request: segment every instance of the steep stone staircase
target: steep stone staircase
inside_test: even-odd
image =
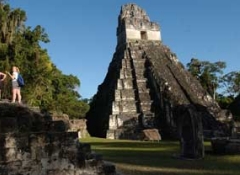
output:
[[[119,78],[118,78],[114,96],[114,100],[112,103],[112,113],[109,118],[109,129],[107,133],[107,138],[113,139],[117,138],[138,139],[133,137],[139,137],[139,134],[136,134],[137,130],[147,128],[153,128],[154,113],[152,111],[152,105],[153,101],[151,100],[150,91],[148,87],[147,75],[146,68],[146,58],[143,58],[144,50],[139,49],[140,45],[136,42],[132,42],[127,45],[127,49],[122,52],[125,54],[119,54],[120,63]],[[124,58],[120,58],[121,55]]]

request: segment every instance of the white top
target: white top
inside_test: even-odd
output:
[[[16,78],[12,79],[12,81],[17,81],[18,76],[18,72],[13,72],[13,76]]]

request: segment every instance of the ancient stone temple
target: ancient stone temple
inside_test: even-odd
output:
[[[105,137],[115,139],[119,138],[132,139],[141,139],[143,133],[148,129],[159,132],[162,137],[177,136],[177,127],[176,123],[178,116],[179,107],[190,104],[195,106],[195,113],[201,116],[204,130],[212,134],[216,133],[223,134],[226,128],[219,120],[226,119],[226,115],[221,110],[217,104],[207,93],[201,86],[199,82],[189,73],[179,61],[175,54],[166,46],[162,43],[161,38],[160,26],[156,23],[151,21],[146,12],[135,4],[127,4],[122,6],[118,19],[117,36],[117,46],[111,62],[109,66],[107,74],[103,82],[98,88],[98,92],[93,98],[90,110],[87,115],[87,120],[88,130],[92,136]],[[153,132],[157,139],[158,133]]]

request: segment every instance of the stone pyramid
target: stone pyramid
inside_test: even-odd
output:
[[[217,130],[221,132],[225,129],[219,120],[226,116],[219,107],[217,103],[210,97],[200,84],[184,67],[179,61],[175,54],[171,52],[169,48],[162,43],[161,38],[160,27],[156,22],[151,22],[146,12],[135,4],[127,4],[122,6],[118,19],[117,36],[117,46],[103,83],[99,85],[97,94],[93,98],[90,110],[87,115],[87,120],[88,130],[92,136],[105,137],[115,139],[123,138],[126,139],[139,139],[141,132],[145,129],[154,128],[158,130],[162,136],[167,137],[177,135],[177,118],[182,108],[192,104],[196,112],[201,115],[203,121],[204,129],[211,132]]]

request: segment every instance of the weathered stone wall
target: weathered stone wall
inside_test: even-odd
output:
[[[89,144],[84,144],[79,142],[77,132],[67,132],[67,127],[64,122],[60,120],[56,121],[52,121],[51,116],[45,116],[32,111],[25,107],[9,104],[0,104],[0,174],[3,175],[102,175],[106,174],[113,175],[115,174],[115,166],[105,164],[101,157],[93,153]]]
[[[78,137],[80,138],[84,138],[88,136],[89,136],[89,134],[87,130],[86,119],[70,119],[68,115],[66,114],[53,114],[52,116],[52,120],[55,121],[64,121],[64,122],[67,127],[67,131],[76,132],[78,132]]]

